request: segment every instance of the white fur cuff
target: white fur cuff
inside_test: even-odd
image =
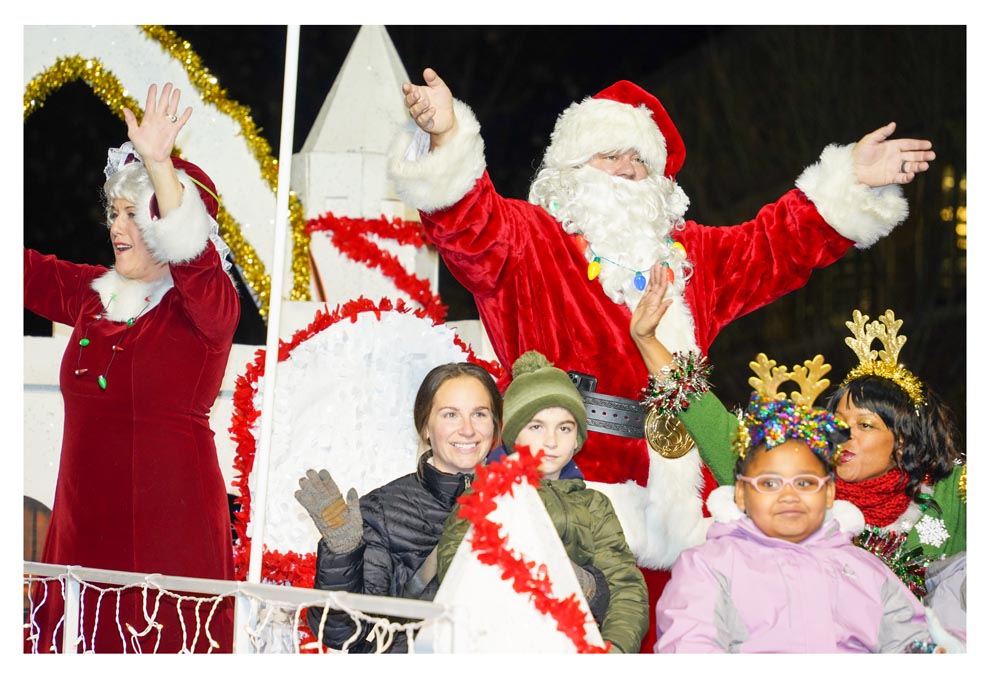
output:
[[[200,196],[197,185],[181,170],[177,170],[177,175],[184,188],[180,205],[166,216],[159,219],[153,219],[150,212],[150,194],[138,203],[138,213],[135,220],[141,231],[142,237],[151,254],[160,262],[177,263],[190,261],[201,253],[210,236],[211,218]]]
[[[735,521],[742,518],[745,515],[735,502],[735,484],[719,486],[709,494],[706,505],[710,514],[715,521],[721,523],[725,523]]]
[[[832,507],[826,515],[826,521],[830,519],[835,519],[838,523],[843,532],[849,532],[857,536],[865,527],[865,521],[861,510],[849,501],[841,500],[835,500]]]
[[[826,222],[842,235],[855,242],[858,248],[866,248],[888,234],[896,226],[905,220],[908,214],[908,206],[900,185],[894,185],[872,188],[858,182],[853,171],[852,158],[852,144],[843,147],[831,145],[823,150],[819,162],[807,168],[799,177],[796,184],[814,204]]]
[[[468,193],[485,170],[484,144],[480,134],[480,126],[474,114],[466,104],[455,99],[454,110],[458,127],[456,136],[441,147],[416,159],[407,159],[406,153],[417,127],[411,122],[401,129],[389,150],[388,173],[397,194],[406,205],[427,213],[450,207]]]

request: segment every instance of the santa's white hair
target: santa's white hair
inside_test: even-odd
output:
[[[586,255],[589,262],[598,257],[601,268],[598,278],[606,294],[616,303],[624,303],[634,310],[642,294],[632,282],[636,271],[646,274],[655,261],[665,261],[676,274],[669,294],[681,295],[693,269],[683,249],[675,246],[670,240],[683,225],[689,199],[676,182],[652,172],[645,179],[638,181],[612,176],[596,168],[584,165],[577,167],[542,167],[531,185],[529,201],[546,209],[559,222],[567,233],[582,233],[589,243]]]

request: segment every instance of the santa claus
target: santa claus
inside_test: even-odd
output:
[[[527,350],[537,350],[572,376],[585,398],[590,436],[576,461],[590,485],[609,495],[649,586],[651,610],[667,578],[667,570],[682,550],[703,541],[707,525],[703,501],[714,482],[694,446],[646,442],[638,397],[649,376],[629,333],[630,320],[653,262],[666,262],[673,304],[657,336],[671,351],[707,350],[722,326],[805,284],[813,269],[834,263],[851,247],[867,248],[908,216],[900,184],[909,182],[935,158],[928,140],[890,139],[894,122],[867,135],[854,145],[826,147],[817,163],[803,171],[794,188],[744,224],[713,228],[683,218],[690,202],[674,178],[685,160],[685,147],[676,128],[658,99],[629,81],[622,81],[568,108],[558,118],[528,202],[500,197],[487,174],[479,123],[468,106],[456,99],[433,69],[424,70],[424,85],[403,84],[405,103],[414,123],[395,140],[388,169],[399,198],[420,212],[428,240],[436,246],[452,274],[472,293],[498,359],[506,366]],[[652,631],[644,641],[644,650],[654,643]]]

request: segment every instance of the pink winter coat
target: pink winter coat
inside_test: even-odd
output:
[[[673,568],[672,577],[657,604],[657,635],[654,652],[719,653],[865,653],[900,652],[914,640],[929,641],[923,606],[881,560],[851,542],[852,534],[841,531],[838,523],[830,520],[801,544],[765,536],[747,516],[736,521],[712,524],[705,543],[682,552]]]

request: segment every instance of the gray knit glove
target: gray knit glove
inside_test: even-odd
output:
[[[596,621],[601,625],[610,603],[610,592],[607,581],[600,570],[591,565],[583,567],[572,561],[571,562],[582,592],[588,604],[589,609]]]
[[[318,473],[311,469],[306,471],[306,477],[298,479],[300,488],[293,494],[310,515],[319,531],[334,553],[341,554],[352,551],[359,546],[363,535],[363,525],[357,492],[353,487],[349,490],[346,502],[336,484],[327,470],[322,470]]]

